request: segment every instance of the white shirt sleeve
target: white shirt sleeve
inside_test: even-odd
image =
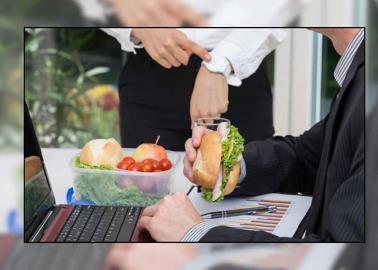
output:
[[[235,86],[240,86],[242,80],[253,74],[257,69],[265,57],[272,51],[282,42],[286,35],[285,30],[275,29],[261,29],[257,28],[251,29],[247,29],[235,28],[227,37],[222,39],[211,53],[213,61],[204,64],[210,71],[223,73],[226,77],[229,84]],[[280,27],[285,26],[294,21],[304,6],[310,0],[229,0],[224,2],[209,19],[210,26],[214,27],[224,25],[237,27],[241,25],[246,26]],[[231,64],[231,68],[225,67]],[[219,31],[223,31],[220,27]]]
[[[257,70],[264,58],[271,52],[283,41],[286,36],[286,31],[281,29],[261,28],[247,29],[249,28],[242,28],[238,29],[235,29],[215,47],[215,49],[210,53],[215,60],[204,64],[210,71],[217,72],[221,72],[225,75],[230,85],[237,86],[241,86],[241,80],[249,77]],[[231,64],[232,67],[228,73],[224,73],[220,69],[227,69],[223,67],[226,63]]]
[[[120,44],[121,45],[121,49],[128,52],[132,52],[136,55],[136,48],[141,48],[144,46],[137,40],[132,38],[131,35],[132,28],[101,28],[104,32],[115,38]]]
[[[223,4],[215,6],[215,2],[214,5],[215,11],[209,19],[210,26],[215,27],[225,26],[234,27],[281,27],[286,26],[294,21],[298,15],[299,15],[303,8],[310,0],[263,0],[265,1],[257,0],[229,0],[227,1],[223,1]]]
[[[81,12],[81,13],[86,19],[95,21],[101,23],[107,22],[106,21],[108,16],[113,14],[113,10],[111,7],[104,5],[103,1],[97,0],[70,0],[73,2],[78,6]]]

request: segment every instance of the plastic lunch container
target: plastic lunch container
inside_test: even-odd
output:
[[[172,164],[172,169],[160,172],[137,172],[118,169],[108,170],[77,168],[74,162],[78,155],[75,155],[71,162],[71,167],[73,171],[74,179],[74,196],[76,200],[83,200],[97,205],[132,206],[147,206],[155,203],[168,194],[169,194],[173,176],[179,160],[179,155],[171,151],[167,151],[168,158]],[[124,156],[131,156],[133,150],[123,148]]]

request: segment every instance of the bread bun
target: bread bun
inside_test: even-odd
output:
[[[33,176],[39,173],[42,169],[42,162],[39,156],[31,156],[26,158],[25,159],[25,179],[24,177],[25,182],[29,181]]]
[[[231,193],[232,193],[236,186],[240,175],[240,162],[237,162],[233,167],[230,173],[228,182],[227,183],[224,190],[224,194],[227,195]]]
[[[123,155],[121,146],[119,144],[113,137],[109,139],[97,139],[89,141],[83,148],[80,154],[80,162],[88,165],[97,166],[105,165],[108,166],[116,167],[118,163],[122,160]]]
[[[221,163],[221,156],[222,150],[221,137],[217,131],[212,131],[205,134],[202,138],[200,147],[198,151],[197,157],[193,165],[193,176],[196,183],[204,187],[212,190],[216,182],[217,177]]]

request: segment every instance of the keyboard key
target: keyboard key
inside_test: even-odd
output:
[[[104,242],[115,242],[119,231],[124,221],[125,217],[127,213],[128,208],[126,207],[118,207],[115,215],[104,238]]]
[[[90,242],[103,242],[104,238],[112,220],[114,216],[116,211],[116,207],[110,206],[109,207],[105,207],[105,210],[103,216],[102,216],[100,221]]]
[[[70,216],[66,222],[66,223],[59,234],[56,240],[54,241],[59,242],[64,242],[68,234],[76,220],[82,209],[82,207],[80,206],[75,206],[74,210],[73,211]]]
[[[79,242],[89,242],[91,239],[94,233],[97,226],[100,221],[105,209],[106,208],[99,206],[101,207],[95,207],[95,208],[84,229],[78,241]]]
[[[131,207],[128,212],[123,223],[121,227],[121,229],[116,240],[118,242],[128,242],[130,241],[135,227],[138,220],[139,214],[141,210],[141,208],[133,207]]]
[[[70,231],[67,238],[66,237],[66,242],[77,242],[84,228],[92,213],[94,209],[94,206],[87,206],[83,207],[80,213]]]

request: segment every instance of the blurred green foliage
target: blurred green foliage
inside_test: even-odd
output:
[[[6,16],[0,16],[0,57],[1,61],[0,68],[0,93],[1,97],[0,102],[0,136],[0,149],[3,151],[20,151],[21,146],[22,136],[23,120],[22,112],[23,113],[22,101],[23,97],[22,92],[23,87],[22,58],[22,51],[23,46],[22,42],[22,35],[18,30],[19,24],[11,21]]]
[[[69,28],[37,29],[27,28],[25,32],[25,96],[36,130],[40,143],[42,147],[81,147],[89,140],[96,138],[119,137],[118,110],[118,96],[116,90],[108,85],[104,85],[104,75],[111,70],[108,66],[97,64],[105,61],[97,60],[96,54],[102,53],[94,50],[91,44],[95,43],[96,38],[101,34],[99,30],[90,28]]]

